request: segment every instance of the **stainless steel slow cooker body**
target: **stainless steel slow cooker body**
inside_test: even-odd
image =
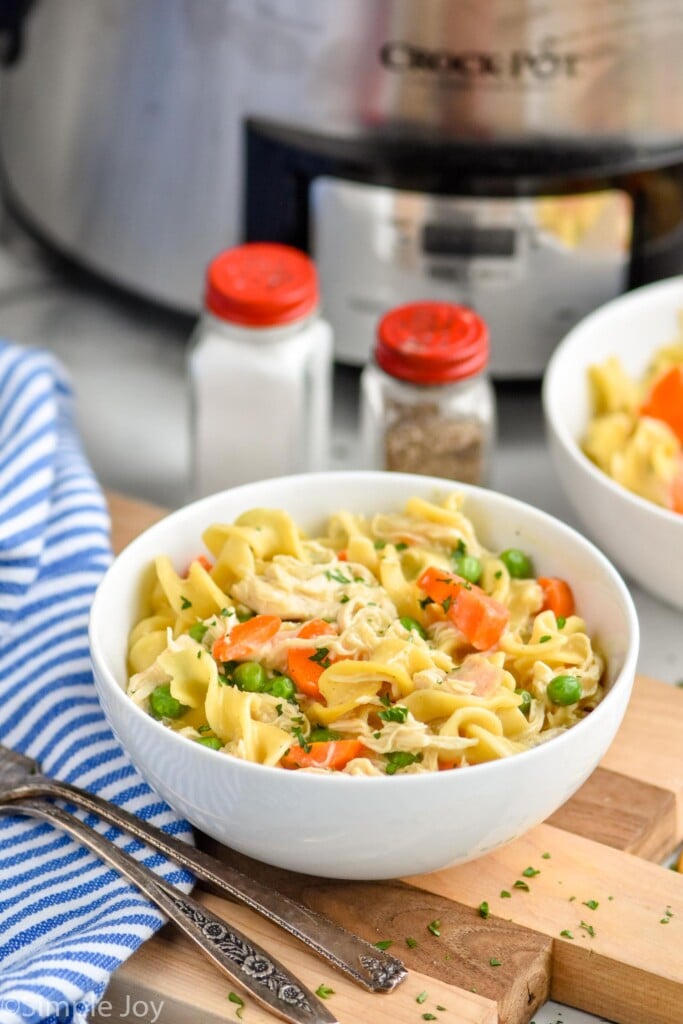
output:
[[[541,164],[545,146],[565,147],[575,169],[585,146],[643,169],[683,143],[683,8],[677,0],[563,0],[539,5],[527,0],[227,0],[35,0],[27,6],[20,43],[1,80],[0,148],[8,201],[51,243],[109,279],[177,309],[197,308],[204,266],[214,252],[241,239],[245,226],[245,124],[255,118],[334,140],[398,140],[407,145],[436,144],[482,145],[494,165],[499,143],[508,152],[533,148]]]

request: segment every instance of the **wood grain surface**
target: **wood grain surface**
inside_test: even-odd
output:
[[[199,835],[201,845],[371,940],[391,940],[392,950],[409,966],[409,978],[390,996],[371,995],[341,977],[290,938],[248,910],[201,890],[200,898],[279,957],[314,990],[322,983],[335,989],[329,1005],[343,1024],[420,1022],[423,1013],[433,1013],[442,1024],[526,1024],[549,997],[624,1024],[672,1024],[683,1019],[683,877],[657,864],[683,840],[683,691],[640,677],[622,727],[600,768],[571,800],[545,823],[509,845],[475,862],[425,876],[382,883],[332,882],[284,872],[246,859]],[[215,1022],[235,1015],[227,997],[230,987],[183,938],[165,928],[127,961],[113,977],[107,995],[113,1006],[125,1007],[133,999],[163,1001],[159,1024]],[[115,551],[164,514],[160,509],[110,494]],[[274,1019],[251,1004],[244,1010],[244,1021],[255,1023]],[[491,908],[487,919],[478,910],[483,901]],[[438,920],[437,936],[428,926]]]

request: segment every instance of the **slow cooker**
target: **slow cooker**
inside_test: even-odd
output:
[[[325,315],[333,325],[338,360],[358,366],[367,360],[379,315],[398,303],[431,297],[469,304],[487,320],[492,336],[492,372],[501,378],[538,377],[559,338],[587,312],[627,288],[683,271],[683,6],[675,0],[551,0],[267,0],[14,0],[5,16],[5,64],[0,85],[0,148],[6,201],[28,226],[51,245],[117,284],[179,311],[198,309],[205,265],[217,251],[246,239],[275,239],[309,249],[319,268]]]

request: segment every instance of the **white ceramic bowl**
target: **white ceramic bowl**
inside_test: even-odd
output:
[[[678,312],[683,309],[683,277],[677,277],[631,291],[589,315],[568,333],[552,356],[544,376],[542,398],[550,449],[562,487],[589,535],[625,574],[662,600],[683,610],[683,517],[631,493],[596,467],[579,447],[591,414],[587,368],[615,354],[629,373],[640,377],[655,350],[674,339],[678,332]]]
[[[103,579],[91,609],[90,642],[97,689],[108,720],[138,769],[171,806],[204,832],[242,853],[281,867],[327,877],[373,879],[427,872],[476,857],[516,837],[552,813],[573,794],[599,762],[616,732],[626,708],[633,681],[638,647],[638,622],[629,594],[612,564],[579,534],[546,514],[504,495],[426,477],[376,472],[340,472],[267,480],[205,498],[172,514],[146,531],[120,554]],[[510,758],[458,771],[388,777],[321,776],[253,764],[207,749],[170,731],[135,705],[126,695],[126,638],[134,619],[141,574],[158,553],[168,553],[179,567],[197,554],[201,531],[213,521],[228,521],[252,506],[284,507],[306,530],[321,528],[328,513],[341,509],[367,513],[400,509],[410,495],[441,498],[456,488],[466,493],[466,513],[474,520],[483,543],[493,549],[516,545],[530,552],[537,570],[569,578],[580,609],[608,660],[609,691],[601,704],[580,724],[546,744]]]

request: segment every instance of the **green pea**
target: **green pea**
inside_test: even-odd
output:
[[[426,632],[420,623],[408,616],[402,616],[399,620],[402,626],[409,631],[415,631],[418,635],[424,639],[428,638]]]
[[[268,682],[267,689],[268,693],[275,697],[287,700],[291,700],[294,696],[296,692],[296,687],[292,680],[287,676],[276,676]]]
[[[267,687],[268,681],[266,672],[262,665],[257,662],[249,661],[238,664],[234,671],[233,677],[236,685],[240,690],[251,692],[264,692]]]
[[[482,573],[482,565],[478,558],[456,551],[450,556],[456,573],[470,582],[476,584],[480,580]]]
[[[581,699],[582,693],[582,687],[580,679],[575,676],[566,674],[562,674],[553,678],[549,684],[546,691],[549,699],[556,705],[566,706],[577,703]]]
[[[333,730],[321,727],[311,729],[308,739],[309,743],[313,742],[330,741],[337,740],[342,738],[342,734]]]
[[[196,622],[188,630],[189,635],[200,644],[209,627],[202,622]]]
[[[504,550],[499,557],[506,567],[511,577],[516,578],[531,578],[533,575],[533,567],[530,558],[523,551],[513,548]]]
[[[532,696],[527,690],[519,688],[515,689],[515,693],[521,696],[522,699],[518,709],[526,716],[528,717],[531,709]]]
[[[154,689],[149,698],[151,714],[158,719],[167,718],[176,719],[182,716],[189,708],[182,704],[170,694],[170,684],[162,684]]]
[[[222,745],[221,741],[216,737],[200,737],[195,741],[203,746],[216,750],[220,749]]]

